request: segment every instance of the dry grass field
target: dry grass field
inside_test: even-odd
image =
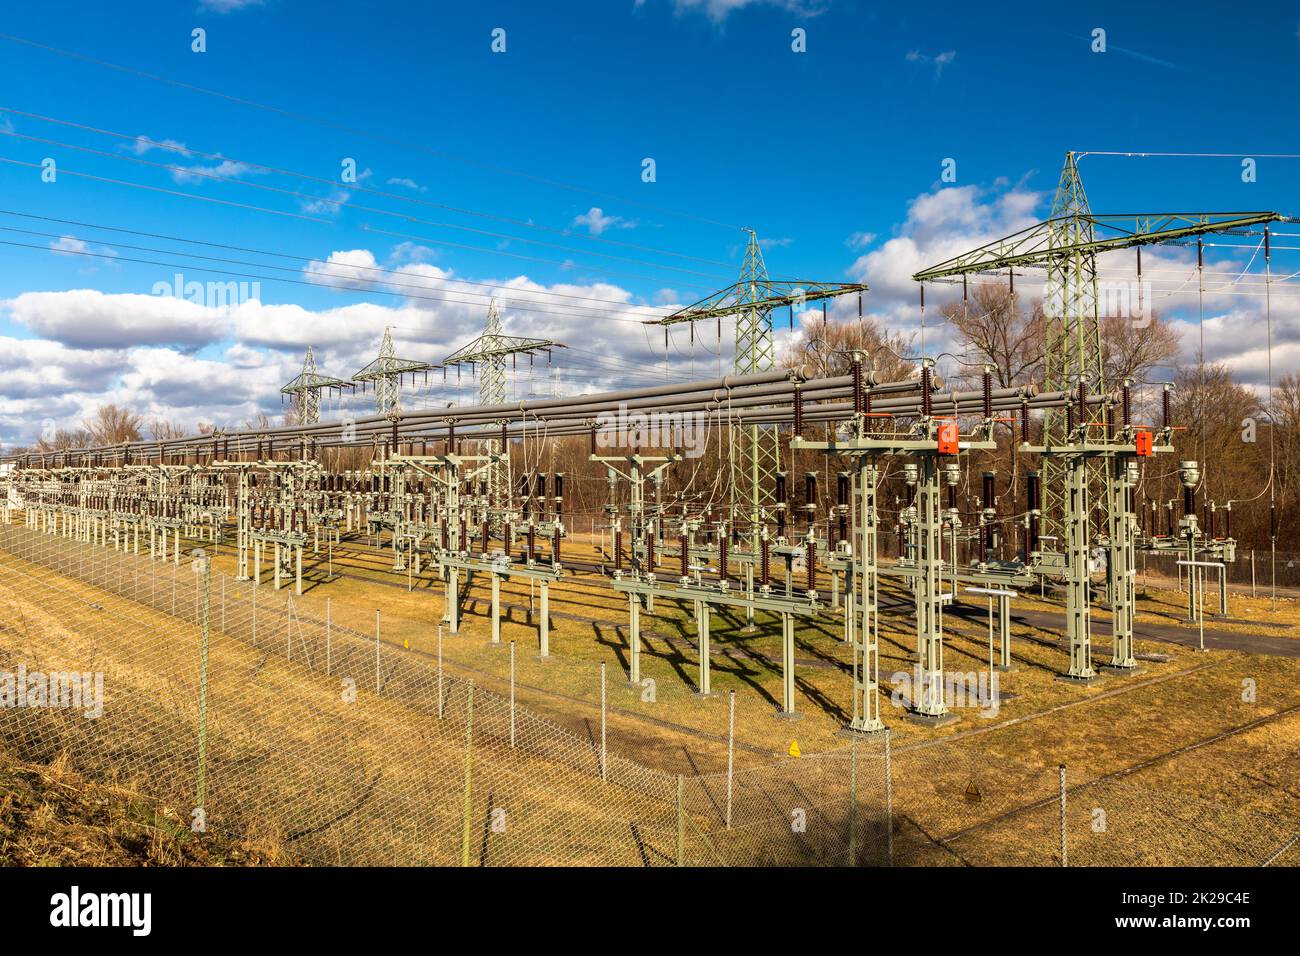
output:
[[[714,619],[713,698],[697,697],[693,627],[683,609],[661,604],[643,619],[643,675],[655,680],[654,699],[625,685],[627,605],[597,575],[579,570],[551,589],[551,658],[536,660],[537,637],[528,584],[502,583],[503,642],[515,641],[516,696],[533,734],[564,741],[564,747],[503,745],[510,672],[509,646],[489,646],[487,582],[469,588],[461,633],[442,635],[446,679],[491,693],[476,741],[472,863],[663,863],[674,859],[680,818],[687,863],[888,862],[950,864],[1059,862],[1059,771],[1067,766],[1070,863],[1261,862],[1299,829],[1300,659],[1138,641],[1142,671],[1083,686],[1056,680],[1065,656],[1052,630],[1017,625],[1013,647],[1017,669],[1000,677],[1004,700],[993,710],[964,709],[961,722],[936,729],[913,724],[886,700],[881,708],[892,733],[892,829],[888,829],[880,739],[851,744],[840,734],[849,698],[851,660],[835,611],[800,625],[797,635],[798,722],[780,719],[779,628],[767,621],[745,634],[742,620]],[[286,657],[281,634],[251,642],[213,621],[208,752],[210,821],[305,862],[373,862],[458,863],[463,849],[464,700],[452,693],[442,720],[411,693],[372,693],[359,663],[355,701],[340,700],[338,676],[321,674],[319,655]],[[49,764],[69,749],[79,755],[76,771],[114,786],[138,787],[184,809],[195,802],[195,627],[157,609],[0,552],[0,647],[5,660],[104,661],[117,689],[106,712],[120,722],[107,734],[67,725],[43,735],[24,728],[25,759]],[[307,594],[291,601],[296,618],[354,630],[355,663],[370,660],[376,629],[386,668],[427,695],[435,668],[443,589],[426,577],[406,583],[390,572],[391,555],[350,541],[334,549],[332,580],[324,556],[309,563]],[[988,654],[982,606],[973,615],[946,614],[948,669],[979,671]],[[882,621],[881,676],[910,669],[911,622],[904,607]],[[618,781],[599,782],[600,664],[607,666],[607,747],[619,762]],[[727,694],[735,691],[735,768],[732,826],[726,827]],[[257,597],[267,619],[291,597],[264,584]],[[1145,601],[1177,615],[1182,594],[1148,590]],[[591,543],[571,539],[565,557],[579,563],[599,560]],[[162,581],[169,588],[173,567],[140,561]],[[0,712],[0,736],[12,741],[15,717]],[[903,603],[906,594],[886,579],[886,604]],[[673,780],[684,775],[681,816],[674,807]],[[223,548],[213,570],[232,573],[232,556]],[[492,829],[493,811],[506,809],[504,833]],[[178,586],[193,589],[195,577],[182,565]],[[790,824],[799,811],[808,821],[801,832]],[[1026,595],[1016,609],[1043,604]],[[1293,848],[1275,861],[1295,863]]]

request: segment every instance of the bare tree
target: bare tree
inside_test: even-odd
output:
[[[62,451],[73,448],[83,448],[95,443],[92,436],[86,429],[57,429],[51,437],[47,438],[42,437],[35,443],[34,450],[43,453]]]
[[[1155,369],[1168,366],[1178,355],[1180,342],[1177,330],[1153,312],[1147,325],[1135,323],[1132,318],[1118,315],[1105,317],[1102,321],[1102,354],[1103,374],[1108,385],[1119,387],[1127,378],[1137,384],[1148,384]]]
[[[113,404],[99,406],[94,416],[85,422],[85,426],[95,443],[108,445],[141,440],[141,419],[137,414],[123,407]]]
[[[1175,373],[1171,410],[1172,422],[1179,430],[1174,433],[1175,449],[1179,460],[1198,460],[1202,477],[1197,499],[1203,506],[1213,501],[1220,509],[1228,502],[1256,502],[1268,479],[1267,431],[1260,429],[1258,442],[1243,441],[1243,420],[1262,418],[1264,407],[1253,390],[1234,381],[1231,370],[1224,364],[1180,366]],[[1182,487],[1172,466],[1162,466],[1144,482],[1143,494],[1160,504],[1173,501],[1176,514]],[[1234,509],[1236,535],[1258,533],[1266,515],[1254,504],[1247,509]]]
[[[158,441],[167,441],[179,439],[186,437],[186,432],[184,428],[175,422],[159,419],[155,419],[148,424],[148,430],[151,438]]]
[[[897,381],[916,377],[916,365],[902,356],[911,348],[911,338],[900,333],[887,332],[873,316],[851,322],[833,322],[815,312],[814,317],[801,323],[803,333],[782,359],[782,364],[790,368],[803,366],[811,376],[840,376],[848,373],[854,352],[864,353],[864,366],[873,372],[877,381]]]
[[[962,345],[971,352],[970,362],[991,364],[995,383],[999,388],[1020,385],[1041,378],[1043,347],[1043,317],[1041,300],[1035,300],[1027,311],[1020,308],[1018,295],[1003,285],[977,285],[968,300],[946,303],[941,308],[941,314],[956,329]]]

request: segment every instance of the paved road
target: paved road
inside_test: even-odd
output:
[[[1205,646],[1209,648],[1238,650],[1249,653],[1300,658],[1300,638],[1217,630],[1207,627],[1204,633]],[[1200,637],[1199,631],[1175,625],[1146,620],[1139,614],[1134,625],[1134,638],[1158,641],[1191,647],[1199,647]],[[1065,624],[1064,612],[1025,611],[1012,614],[1012,621],[1063,633]],[[1091,631],[1094,638],[1110,639],[1111,631],[1110,620],[1092,619]]]

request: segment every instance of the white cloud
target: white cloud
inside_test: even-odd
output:
[[[915,197],[909,205],[906,218],[894,237],[858,258],[848,270],[853,279],[871,284],[873,306],[890,308],[905,304],[910,309],[917,303],[918,289],[911,276],[916,272],[1041,221],[1038,212],[1045,196],[1016,186],[1000,192],[969,185],[938,188]]]
[[[1045,195],[1019,187],[999,184],[990,189],[972,185],[939,187],[916,196],[909,204],[906,218],[890,239],[860,255],[848,269],[851,279],[870,285],[863,305],[889,329],[920,338],[919,285],[911,278],[914,273],[1039,222]],[[937,317],[939,303],[960,293],[960,286],[927,285],[926,353],[933,354],[952,348],[951,336]],[[856,298],[844,296],[831,307],[842,317],[856,316]]]
[[[211,157],[212,162],[171,169],[171,177],[177,184],[198,184],[215,177],[231,179],[249,175],[261,175],[264,171],[255,166],[225,158],[218,153]],[[158,159],[166,165],[175,166],[178,157],[189,159],[196,155],[184,142],[169,138],[157,140],[144,136],[138,136],[121,148],[139,157],[155,151],[166,154]]]
[[[83,254],[88,251],[88,246],[85,241],[77,237],[65,235],[49,243],[51,249],[57,253],[64,255]]]
[[[395,185],[402,186],[408,189],[422,193],[427,192],[427,187],[421,185],[412,179],[405,177],[395,177],[386,180],[386,185]]]
[[[391,274],[378,274],[386,290],[425,296],[311,309],[292,303],[265,303],[253,297],[230,308],[212,308],[181,299],[82,290],[25,293],[2,305],[38,339],[0,338],[0,444],[29,443],[47,416],[63,428],[76,427],[102,403],[118,402],[149,418],[166,418],[191,429],[198,420],[237,427],[260,412],[277,419],[282,410],[279,388],[300,371],[304,346],[312,343],[321,372],[346,379],[374,358],[385,327],[392,327],[400,356],[436,363],[482,331],[489,296],[498,296],[507,332],[569,344],[570,350],[556,350],[553,367],[539,356],[532,366],[521,359],[515,378],[515,398],[536,394],[570,394],[646,383],[644,370],[662,367],[662,334],[649,336],[639,319],[661,314],[671,301],[656,307],[635,306],[631,292],[607,282],[542,284],[520,274],[469,286],[452,283],[448,271],[410,259]],[[458,391],[456,373],[431,374],[423,391],[408,393],[412,405],[475,400],[477,383],[466,367]],[[318,277],[328,282],[356,280],[377,260],[370,250],[343,250],[315,263]],[[355,413],[368,413],[372,396],[357,394],[340,400]],[[342,415],[337,404],[324,417]],[[398,283],[418,284],[421,289],[399,288]],[[673,337],[685,349],[680,333]]]
[[[299,207],[305,213],[315,215],[321,214],[338,215],[351,197],[354,191],[340,184],[331,188],[328,196],[310,200],[299,200]],[[357,184],[363,183],[373,176],[373,171],[368,168],[357,174]]]
[[[383,274],[373,254],[367,248],[332,252],[325,261],[313,260],[303,269],[308,281],[338,290],[367,290],[379,287],[382,283]]]
[[[572,225],[585,227],[591,235],[599,236],[609,228],[616,227],[624,229],[632,228],[637,224],[618,216],[605,216],[602,207],[592,206],[589,211],[574,218]]]
[[[864,302],[869,312],[892,330],[917,337],[920,330],[919,287],[911,278],[914,273],[1031,226],[1046,218],[1049,195],[1000,181],[988,189],[972,186],[937,188],[917,196],[910,202],[906,219],[884,243],[863,253],[848,270],[851,278],[871,285]],[[1204,332],[1206,361],[1226,363],[1238,381],[1263,392],[1267,380],[1269,330],[1257,261],[1250,263],[1250,249],[1205,260]],[[1180,333],[1182,363],[1196,362],[1202,328],[1198,304],[1195,249],[1160,245],[1143,251],[1144,301]],[[1273,378],[1300,367],[1300,297],[1279,294],[1276,282],[1271,304]],[[931,355],[958,350],[950,330],[940,317],[940,305],[961,297],[961,283],[927,283],[925,351]],[[1098,256],[1098,276],[1104,292],[1107,285],[1136,283],[1136,255],[1131,249]],[[1045,275],[1041,270],[1018,268],[1015,283],[1023,304],[1042,296]],[[850,296],[831,306],[842,319],[857,314]],[[1007,282],[1005,274],[971,278],[971,282]],[[1249,266],[1256,276],[1236,283],[1234,277]]]
[[[716,23],[722,23],[732,13],[748,7],[769,6],[806,16],[818,16],[830,6],[829,0],[822,2],[815,0],[807,2],[800,0],[673,0],[674,11],[678,13],[693,12],[702,12]],[[643,6],[643,0],[638,0],[637,6]]]
[[[79,349],[46,339],[22,339],[0,336],[0,366],[6,370],[3,386],[4,402],[0,402],[0,409],[14,403],[54,396],[73,390],[94,390],[106,388],[114,378],[121,359],[121,351],[114,349]]]
[[[137,137],[128,145],[122,147],[140,157],[153,150],[163,150],[174,155],[179,154],[186,157],[190,156],[191,152],[183,142],[169,138],[157,140],[142,135]]]
[[[78,260],[80,264],[78,271],[84,273],[93,273],[106,263],[116,258],[119,254],[109,246],[94,246],[76,236],[64,235],[49,243],[49,248],[57,255]]]
[[[206,165],[197,165],[172,171],[173,181],[182,184],[200,183],[213,177],[228,179],[237,178],[250,174],[257,175],[261,174],[262,170],[244,163],[218,157],[219,162]]]
[[[219,311],[180,298],[139,294],[106,294],[89,288],[59,292],[26,292],[4,303],[14,321],[51,340],[73,348],[96,348],[121,347],[140,344],[169,344],[197,346],[221,339],[230,321]]]
[[[1194,364],[1198,358],[1203,331],[1206,361],[1228,364],[1238,382],[1254,386],[1262,396],[1268,381],[1270,325],[1272,342],[1272,368],[1274,379],[1300,368],[1300,301],[1275,280],[1267,308],[1258,260],[1251,264],[1247,249],[1237,256],[1224,253],[1217,257],[1208,249],[1205,260],[1204,322],[1202,327],[1195,254],[1191,249],[1172,247],[1148,247],[1143,254],[1144,277],[1150,284],[1150,304],[1160,315],[1172,320],[1181,337],[1181,361]],[[1116,252],[1099,258],[1099,277],[1104,281],[1136,281],[1135,258],[1132,252]],[[1239,281],[1237,275],[1249,266],[1253,274]]]
[[[934,69],[934,77],[936,81],[941,77],[944,67],[953,62],[956,56],[956,50],[943,51],[932,55],[924,53],[918,50],[910,50],[905,56],[905,62],[932,65]]]
[[[437,251],[428,246],[408,241],[404,241],[394,246],[390,254],[390,261],[423,262],[438,255]]]
[[[0,443],[30,442],[44,417],[54,418],[59,427],[76,427],[102,403],[119,401],[148,418],[167,418],[190,428],[199,420],[237,427],[260,412],[276,418],[281,412],[279,387],[299,372],[305,345],[313,344],[320,371],[346,379],[374,358],[384,327],[393,327],[399,356],[437,363],[482,330],[489,296],[499,297],[506,332],[565,343],[549,369],[542,358],[531,368],[522,359],[512,379],[516,394],[572,394],[642,384],[664,367],[664,332],[640,324],[681,304],[679,290],[663,288],[651,295],[652,306],[639,306],[631,292],[613,283],[571,280],[547,285],[523,275],[483,277],[481,285],[460,284],[451,271],[428,263],[428,248],[403,242],[380,259],[368,248],[337,250],[309,265],[303,275],[327,288],[397,293],[395,297],[316,308],[248,299],[228,308],[161,296],[104,293],[89,289],[24,293],[0,305],[35,338],[0,338]],[[989,187],[951,186],[925,191],[909,203],[904,221],[880,240],[872,232],[854,232],[846,242],[858,254],[848,273],[872,286],[863,303],[890,328],[910,334],[918,331],[918,291],[913,272],[1034,224],[1046,215],[1048,195],[1000,180]],[[1205,297],[1206,358],[1230,363],[1239,379],[1259,386],[1267,371],[1267,331],[1259,285],[1209,286]],[[1144,270],[1157,280],[1155,306],[1183,332],[1184,358],[1194,358],[1198,329],[1193,250],[1172,247],[1144,251]],[[1274,375],[1300,367],[1300,301],[1275,295],[1272,310]],[[466,368],[458,391],[455,370],[408,394],[408,408],[475,399],[477,383]],[[937,306],[960,295],[960,284],[927,286],[927,353],[953,350]],[[693,354],[687,328],[674,328],[667,357],[671,374],[687,374],[699,346],[717,348],[711,323],[700,323]],[[1207,273],[1233,273],[1247,266],[1250,254],[1225,252],[1206,264]],[[1102,277],[1129,277],[1134,264],[1131,251],[1103,258]],[[848,295],[830,306],[838,318],[856,317],[856,298]],[[353,413],[370,411],[371,395],[344,397]],[[1016,276],[1017,287],[1027,299],[1037,293],[1032,274]],[[724,369],[731,360],[732,332],[724,326],[720,354]],[[779,348],[792,337],[782,321],[776,329]],[[63,247],[70,254],[77,246],[69,236]],[[383,260],[391,271],[371,273]],[[324,418],[340,415],[337,405]]]
[[[234,12],[244,9],[263,5],[266,0],[200,0],[199,6],[201,10],[221,14]]]

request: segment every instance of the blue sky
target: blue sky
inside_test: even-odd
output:
[[[1240,156],[1300,153],[1293,99],[1300,60],[1300,12],[1292,5],[1035,5],[995,12],[960,4],[897,5],[706,0],[462,4],[211,0],[191,3],[10,5],[0,33],[171,80],[154,79],[0,38],[0,106],[121,134],[122,139],[14,113],[0,113],[0,129],[109,153],[0,135],[0,158],[35,164],[53,157],[62,175],[44,184],[37,168],[0,163],[0,209],[253,249],[295,283],[262,281],[258,304],[236,320],[199,309],[139,307],[177,269],[128,258],[173,259],[122,247],[163,241],[0,214],[0,225],[51,235],[0,234],[41,249],[0,246],[0,360],[14,372],[1,386],[0,443],[26,440],[35,416],[73,424],[101,400],[126,400],[153,417],[224,422],[280,406],[276,392],[311,342],[327,370],[345,377],[366,361],[384,324],[395,324],[402,351],[434,362],[476,331],[493,287],[527,289],[538,310],[505,309],[508,330],[573,344],[567,388],[587,388],[642,375],[664,348],[626,309],[643,304],[651,315],[725,285],[737,270],[745,225],[759,230],[773,276],[869,282],[868,310],[904,327],[912,310],[909,257],[937,256],[1044,217],[1065,150],[1227,152],[1227,158],[1085,158],[1081,167],[1095,211],[1275,209],[1300,215],[1299,159],[1259,159],[1257,181],[1242,183]],[[709,373],[727,357],[723,346],[672,349],[669,374]],[[1222,299],[1216,349],[1233,359],[1243,300]],[[386,197],[337,182],[343,158],[355,159],[363,187]],[[211,171],[232,183],[131,163],[130,159]],[[250,162],[333,181],[331,185],[248,168]],[[135,136],[185,145],[186,152],[133,145]],[[379,287],[370,279],[400,270],[406,284]],[[956,160],[957,182],[939,182],[944,159]],[[51,248],[108,253],[113,261],[56,253]],[[1091,52],[1093,29],[1106,30],[1107,52]],[[793,29],[806,30],[806,53],[791,52]],[[206,30],[206,53],[192,52],[192,29]],[[492,53],[492,29],[505,29],[506,52]],[[656,182],[641,181],[644,158],[655,159]],[[1258,355],[1240,354],[1244,377],[1259,367]],[[190,251],[240,259],[244,254],[189,246]],[[609,300],[620,318],[603,317],[596,300]],[[431,292],[423,301],[402,297],[416,286]],[[79,179],[78,172],[137,185]],[[454,287],[459,304],[435,300]],[[218,278],[189,268],[186,278]]]

